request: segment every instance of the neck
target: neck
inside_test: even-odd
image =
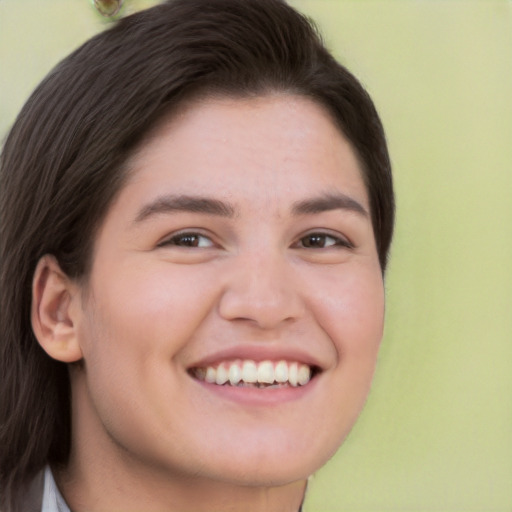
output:
[[[166,477],[155,471],[144,471],[143,475],[136,471],[126,472],[124,468],[111,469],[98,467],[93,473],[72,460],[65,469],[55,472],[56,481],[67,503],[74,512],[93,510],[102,511],[112,510],[157,512],[237,512],[241,510],[248,512],[298,512],[304,496],[307,481],[299,481],[279,486],[244,486],[198,477],[191,478],[172,475]]]

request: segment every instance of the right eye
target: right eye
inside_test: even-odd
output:
[[[209,248],[215,246],[212,240],[206,236],[199,233],[191,232],[182,232],[165,239],[157,245],[159,247],[172,246],[190,248]]]

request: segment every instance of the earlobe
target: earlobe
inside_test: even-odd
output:
[[[32,292],[31,322],[34,333],[40,345],[50,357],[63,362],[76,362],[82,358],[82,354],[77,333],[77,320],[76,313],[79,309],[76,303],[80,298],[78,287],[61,269],[56,259],[50,255],[45,255],[39,260],[34,273]]]

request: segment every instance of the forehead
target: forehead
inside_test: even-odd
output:
[[[242,194],[249,200],[256,189],[267,186],[268,197],[278,193],[291,196],[307,194],[312,188],[327,189],[337,184],[344,193],[354,193],[367,207],[367,198],[360,167],[354,151],[324,107],[305,97],[286,94],[273,94],[266,96],[247,98],[208,97],[184,104],[156,127],[142,145],[130,162],[131,175],[128,185],[142,188],[158,181],[171,188],[173,193],[187,193],[200,190]]]

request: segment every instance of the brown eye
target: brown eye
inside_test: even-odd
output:
[[[300,243],[303,248],[314,249],[320,249],[337,246],[346,247],[352,246],[346,241],[340,238],[330,235],[323,233],[311,233],[301,238]]]
[[[192,233],[188,232],[186,233],[182,233],[175,235],[170,238],[165,240],[158,245],[161,246],[173,246],[189,248],[204,248],[211,247],[215,244],[207,237],[203,235],[196,233]]]
[[[200,238],[198,235],[189,234],[185,235],[181,235],[172,239],[176,246],[177,245],[189,247],[197,247],[199,246]]]

